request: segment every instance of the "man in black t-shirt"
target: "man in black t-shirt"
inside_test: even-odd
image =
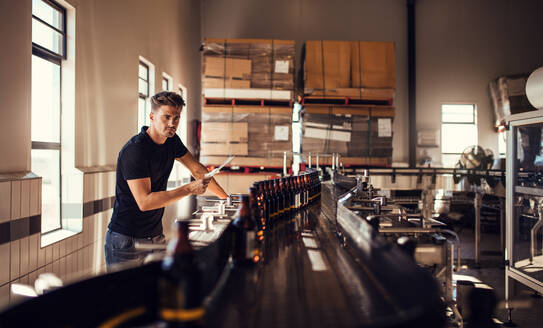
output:
[[[176,132],[179,123],[181,110],[185,104],[181,96],[172,92],[160,92],[151,98],[150,127],[143,126],[139,134],[131,138],[124,146],[119,153],[116,172],[116,195],[112,217],[106,234],[105,249],[105,257],[108,268],[113,264],[124,262],[142,263],[144,258],[149,252],[135,250],[134,243],[165,243],[162,225],[163,208],[187,195],[204,193],[207,188],[220,198],[227,198],[225,191],[212,179],[203,178],[208,170],[194,158],[181,141]],[[166,191],[168,178],[175,160],[183,163],[197,180],[175,189]]]

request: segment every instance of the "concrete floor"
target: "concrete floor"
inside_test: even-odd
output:
[[[482,233],[481,238],[481,248],[480,267],[475,266],[474,237],[474,233],[472,228],[463,228],[459,234],[461,245],[462,267],[456,274],[458,279],[475,279],[493,288],[498,299],[499,304],[495,312],[495,317],[499,322],[503,323],[507,321],[507,312],[504,307],[503,303],[505,295],[505,283],[504,258],[500,251],[500,241],[499,234],[495,233]],[[543,327],[543,298],[538,297],[534,297],[534,291],[528,288],[518,285],[517,292],[517,296],[513,299],[526,301],[530,304],[524,308],[515,309],[512,313],[512,318],[517,327],[526,328],[539,328]]]

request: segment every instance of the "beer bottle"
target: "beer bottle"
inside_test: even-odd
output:
[[[257,203],[258,208],[260,208],[260,210],[264,219],[264,226],[268,225],[269,223],[269,209],[266,202],[267,201],[263,188],[263,184],[262,182],[258,182],[253,184],[256,191]]]
[[[295,179],[296,191],[297,205],[297,209],[301,209],[301,185],[300,181],[299,176],[296,176]]]
[[[292,214],[295,210],[295,198],[293,181],[293,177],[291,176],[287,178],[288,184],[288,192],[290,201],[289,204],[290,211]]]
[[[284,205],[283,201],[284,201],[282,193],[280,192],[279,185],[279,179],[273,179],[273,187],[275,191],[277,203],[278,205],[278,219],[279,219],[283,218],[284,210]]]
[[[283,202],[284,214],[285,216],[289,216],[290,212],[290,194],[288,193],[287,178],[282,177],[284,178],[280,178],[280,184],[281,192],[283,196]]]
[[[250,187],[249,190],[249,199],[250,203],[251,215],[253,219],[256,223],[255,229],[256,233],[255,244],[255,249],[253,255],[253,262],[260,262],[263,258],[263,253],[266,224],[263,210],[258,204],[258,196],[256,188]]]
[[[304,174],[305,188],[305,201],[306,205],[309,205],[309,174]]]
[[[189,229],[188,222],[178,221],[175,224],[177,235],[169,244],[167,248],[166,255],[162,263],[162,271],[159,281],[159,317],[166,323],[168,327],[176,327],[199,326],[203,325],[203,319],[205,311],[202,305],[202,294],[200,277],[201,275],[194,257],[194,252],[189,240]]]
[[[269,200],[270,209],[269,212],[270,223],[273,225],[276,219],[277,213],[277,208],[275,199],[275,195],[273,189],[272,187],[271,189],[271,180],[267,180],[263,182],[263,183],[265,187],[266,193]]]
[[[306,193],[305,175],[301,175],[300,178],[301,183],[302,197],[302,207],[305,208],[307,204]]]
[[[241,195],[241,204],[232,223],[235,229],[234,238],[233,260],[235,265],[242,265],[246,263],[252,263],[254,260],[254,256],[259,254],[255,253],[256,231],[256,226],[252,216],[251,211],[249,195]]]

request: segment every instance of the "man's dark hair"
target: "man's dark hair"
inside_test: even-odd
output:
[[[163,91],[158,93],[151,97],[151,107],[153,111],[164,105],[182,109],[185,104],[183,97],[175,92]]]

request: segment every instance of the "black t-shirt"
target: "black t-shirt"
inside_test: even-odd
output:
[[[155,237],[163,232],[162,225],[163,208],[141,212],[127,184],[127,180],[150,177],[151,182],[151,192],[165,191],[167,187],[167,182],[173,166],[175,158],[181,157],[187,153],[187,149],[177,135],[167,139],[165,143],[161,145],[155,144],[146,132],[148,126],[143,126],[139,134],[131,138],[124,146],[119,153],[116,172],[116,195],[112,217],[109,227],[112,231],[138,238]]]

